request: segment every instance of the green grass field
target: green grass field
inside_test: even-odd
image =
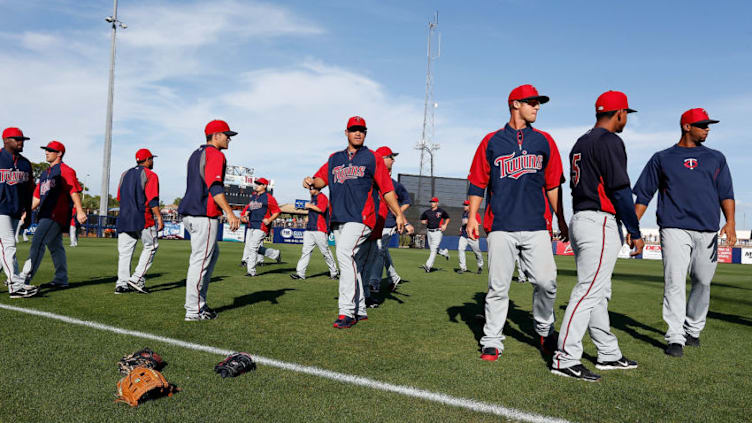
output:
[[[284,263],[260,267],[260,277],[248,278],[238,266],[242,245],[224,242],[208,295],[209,305],[221,313],[216,321],[183,322],[184,282],[190,244],[183,241],[162,241],[147,282],[152,294],[113,295],[117,254],[115,240],[81,239],[78,248],[67,250],[71,289],[44,292],[37,298],[11,300],[3,290],[0,302],[230,350],[246,351],[261,356],[499,405],[549,417],[585,422],[624,421],[628,422],[749,421],[752,410],[752,365],[747,353],[752,350],[752,267],[721,263],[715,275],[709,317],[699,350],[687,348],[682,359],[665,357],[661,311],[663,285],[661,262],[619,260],[615,271],[610,309],[613,329],[625,355],[640,362],[638,370],[601,372],[603,380],[595,385],[552,375],[536,347],[531,314],[531,285],[513,283],[504,354],[497,363],[480,361],[477,342],[482,333],[482,316],[487,274],[455,274],[456,251],[449,262],[437,259],[441,270],[428,275],[418,268],[428,253],[422,250],[391,250],[401,276],[408,281],[388,295],[380,308],[369,311],[369,319],[346,331],[330,327],[337,314],[337,282],[328,279],[323,259],[315,251],[307,280],[295,281],[288,277],[298,259],[300,247],[282,245]],[[192,422],[205,421],[500,421],[499,417],[266,366],[234,379],[221,379],[212,369],[222,356],[0,309],[0,422],[49,421],[123,422],[166,421]],[[135,409],[114,402],[118,358],[145,346],[153,348],[169,362],[162,374],[184,390],[171,397],[148,402]],[[575,278],[573,257],[557,257],[560,283],[556,306],[557,319],[561,318]],[[33,283],[40,284],[52,280],[52,262],[48,255]],[[595,347],[585,336],[585,364],[594,370]],[[28,256],[28,242],[18,249],[21,260]],[[475,260],[468,254],[471,270]]]

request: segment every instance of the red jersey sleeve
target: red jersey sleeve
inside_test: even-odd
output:
[[[546,191],[556,188],[562,184],[565,180],[563,173],[561,158],[556,144],[552,137],[547,132],[535,130],[544,136],[548,142],[550,151],[548,162],[544,170],[545,184]]]
[[[383,160],[378,157],[374,153],[375,164],[376,162],[376,167],[374,176],[374,180],[379,190],[382,195],[390,192],[394,191],[394,188],[391,177],[385,165]]]
[[[206,161],[204,169],[204,179],[207,187],[211,187],[215,183],[224,184],[225,168],[226,159],[222,152],[214,148],[208,148],[205,150],[206,156],[205,154]]]
[[[328,207],[328,200],[327,198],[324,194],[320,193],[317,197],[317,199],[316,206],[320,209],[322,213],[326,211]]]
[[[150,170],[146,169],[147,179],[145,187],[145,191],[146,199],[147,204],[153,200],[159,197],[159,182],[157,174]]]
[[[79,183],[75,171],[67,165],[61,165],[61,175],[66,185],[67,189],[70,194],[81,192],[82,188]]]
[[[246,214],[249,208],[250,204],[247,204],[243,209],[241,213],[241,216]]]
[[[318,178],[322,179],[325,183],[325,186],[328,185],[328,161],[315,173],[314,178]]]
[[[468,193],[471,195],[483,196],[485,188],[487,187],[490,177],[491,169],[486,153],[489,141],[496,132],[486,134],[477,149],[472,162],[468,177],[471,186]]]
[[[278,213],[281,211],[276,200],[273,196],[269,194],[268,196],[267,217],[273,214]]]
[[[33,194],[34,197],[38,199],[40,199],[40,186],[38,183],[35,187]]]

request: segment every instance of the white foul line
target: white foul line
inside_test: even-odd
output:
[[[470,399],[461,398],[411,387],[391,384],[363,377],[336,372],[314,367],[285,362],[256,355],[252,355],[253,359],[260,364],[300,373],[316,376],[332,380],[403,395],[470,410],[481,413],[491,414],[515,420],[536,423],[568,423],[567,420],[544,416],[504,407],[500,405],[482,402]],[[68,323],[135,337],[152,340],[193,350],[206,352],[223,356],[229,355],[235,351],[203,345],[137,331],[129,330],[103,324],[32,309],[12,306],[0,303],[0,309],[10,310],[48,318]]]

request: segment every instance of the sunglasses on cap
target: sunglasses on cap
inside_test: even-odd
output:
[[[525,103],[533,107],[537,106],[541,104],[539,100],[535,99],[524,99],[520,100],[517,100],[523,103]]]
[[[45,146],[44,150],[49,152],[53,152],[57,153],[60,152],[60,151],[49,148],[46,148]]]
[[[709,124],[707,123],[700,123],[696,124],[691,124],[691,126],[701,129],[707,129],[709,128]]]
[[[348,132],[361,132],[365,134],[367,133],[367,129],[365,127],[359,126],[353,126],[349,128],[348,127]]]

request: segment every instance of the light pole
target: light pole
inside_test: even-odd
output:
[[[106,22],[110,23],[112,27],[111,56],[110,65],[107,110],[103,160],[101,194],[100,203],[98,236],[102,236],[102,226],[106,223],[106,219],[108,212],[109,187],[111,154],[112,123],[113,107],[114,83],[114,73],[116,46],[116,33],[118,27],[126,29],[127,25],[117,19],[117,5],[118,1],[114,0],[113,15],[105,18]]]

